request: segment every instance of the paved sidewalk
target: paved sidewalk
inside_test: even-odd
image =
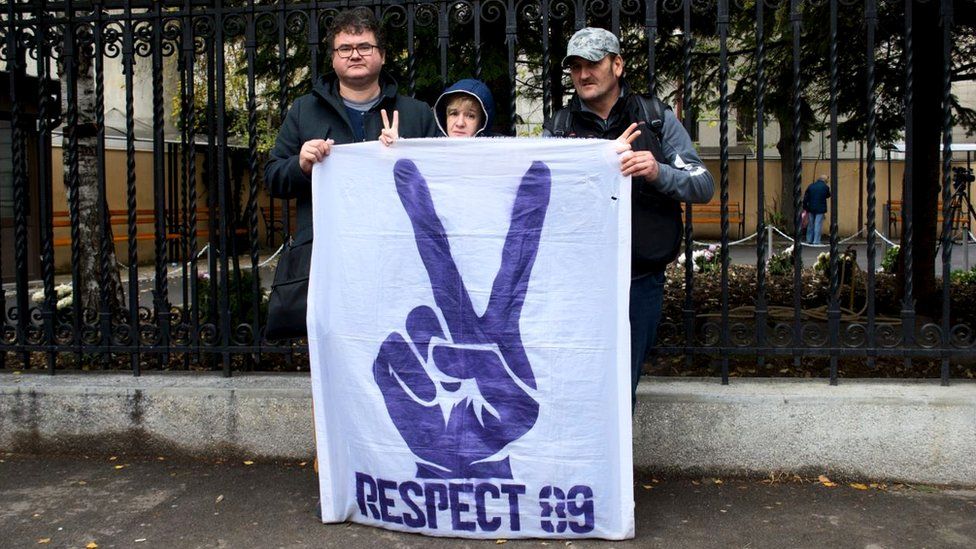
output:
[[[421,537],[348,524],[323,526],[312,516],[318,493],[310,463],[230,463],[180,462],[163,458],[106,458],[40,457],[0,454],[0,547],[56,547],[83,548],[93,542],[99,547],[234,548],[266,548],[495,547],[496,541],[472,541]],[[637,481],[637,539],[627,542],[538,540],[510,541],[505,546],[530,547],[826,547],[903,548],[976,547],[976,490],[942,489],[897,485],[860,490],[843,483],[831,488],[816,482],[696,479],[657,480],[645,476]]]

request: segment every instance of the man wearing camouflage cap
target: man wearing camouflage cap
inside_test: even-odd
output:
[[[632,176],[632,274],[630,302],[632,382],[632,404],[636,405],[636,388],[647,351],[654,346],[663,303],[664,269],[679,254],[682,236],[681,202],[706,202],[711,199],[714,188],[713,178],[703,165],[688,135],[672,111],[656,97],[634,93],[623,78],[625,66],[617,37],[605,29],[589,27],[577,31],[569,41],[563,66],[569,69],[575,92],[567,107],[557,112],[544,126],[544,134],[552,136],[632,140],[631,149],[621,154],[622,174]]]

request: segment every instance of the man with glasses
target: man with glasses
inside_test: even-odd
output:
[[[574,34],[568,43],[563,65],[568,69],[576,92],[569,104],[545,123],[544,134],[559,137],[618,139],[632,145],[621,156],[621,172],[632,177],[632,275],[630,296],[632,391],[632,405],[636,405],[636,390],[647,351],[654,346],[662,309],[666,266],[677,257],[682,240],[681,202],[707,202],[714,192],[713,177],[704,167],[688,135],[672,111],[655,97],[638,94],[631,90],[624,79],[624,62],[617,37],[603,28],[584,28]]]
[[[384,32],[369,8],[361,7],[338,13],[329,29],[326,40],[334,73],[320,78],[314,83],[312,92],[296,99],[285,119],[265,167],[265,179],[272,197],[296,199],[298,230],[311,227],[311,173],[313,164],[323,160],[329,155],[332,145],[377,140],[384,128],[383,118],[393,119],[397,112],[399,137],[433,137],[439,134],[433,114],[429,106],[417,100],[398,94],[396,82],[381,70],[385,61]]]

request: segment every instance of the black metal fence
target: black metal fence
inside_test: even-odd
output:
[[[720,236],[715,258],[697,257],[695,208],[686,207],[684,265],[671,273],[673,301],[661,329],[658,351],[662,356],[716,357],[723,380],[737,355],[759,364],[778,358],[822,357],[834,382],[842,360],[854,357],[872,367],[880,359],[941,361],[941,379],[947,384],[953,365],[974,353],[973,322],[953,301],[962,286],[939,283],[952,277],[954,239],[970,229],[953,210],[965,173],[953,181],[952,130],[966,115],[953,96],[952,81],[965,79],[972,38],[957,28],[953,0],[592,0],[468,0],[417,2],[406,0],[318,2],[187,0],[5,1],[0,22],[0,64],[7,73],[0,117],[8,121],[10,150],[0,198],[0,246],[4,275],[13,281],[0,290],[0,365],[47,367],[124,361],[132,368],[207,365],[225,372],[305,351],[301,342],[267,342],[262,333],[266,283],[253,274],[293,229],[288,203],[265,198],[259,178],[264,150],[291,101],[330,64],[324,31],[338,11],[357,4],[372,7],[388,28],[387,66],[405,92],[429,100],[456,77],[484,78],[496,92],[501,133],[525,133],[564,104],[572,89],[559,64],[572,31],[586,25],[605,26],[622,37],[630,84],[666,97],[693,136],[699,136],[699,119],[713,111],[717,120],[716,174]],[[831,212],[839,212],[838,167],[844,142],[863,142],[867,211],[862,232],[867,265],[860,270],[843,249],[837,215],[830,216],[828,256],[818,271],[805,264],[799,247],[774,257],[767,236],[778,218],[794,243],[802,240],[800,216],[806,146],[818,130],[827,138],[823,158],[832,177]],[[896,202],[902,247],[891,282],[898,311],[886,315],[879,280],[877,150],[896,141],[905,142],[901,200]],[[745,266],[731,265],[730,229],[730,149],[744,144],[755,181],[754,204],[746,204],[756,236]],[[148,97],[151,113],[143,136],[135,113],[139,97]],[[125,175],[115,176],[106,143],[115,139]],[[113,109],[123,113],[124,126],[114,138],[105,113]],[[113,100],[107,82],[121,69],[124,97]],[[56,272],[58,247],[70,255],[70,272]],[[730,125],[735,125],[740,145],[730,145]],[[123,195],[125,208],[115,211],[110,204]],[[784,208],[766,204],[775,193]],[[885,211],[895,212],[890,192]],[[66,204],[56,203],[63,185]],[[139,296],[150,285],[151,301]],[[812,292],[811,276],[823,287]],[[63,183],[54,175],[62,163]]]

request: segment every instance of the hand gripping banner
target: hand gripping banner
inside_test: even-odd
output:
[[[622,177],[612,143],[598,140],[516,139],[403,139],[389,149],[376,142],[337,146],[313,171],[314,239],[308,301],[309,340],[323,522],[350,521],[429,535],[486,538],[554,537],[624,539],[634,535],[629,367],[630,179]]]

